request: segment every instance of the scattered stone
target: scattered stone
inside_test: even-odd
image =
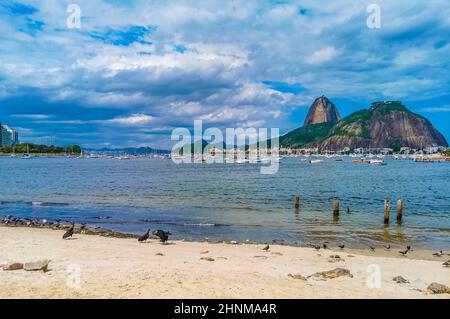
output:
[[[450,294],[450,288],[442,284],[441,284],[434,282],[428,286],[427,289],[428,292],[434,294]]]
[[[318,272],[313,274],[307,277],[321,277],[327,279],[332,279],[343,276],[347,276],[351,278],[353,278],[353,276],[348,269],[340,268],[335,268],[335,269],[328,271]]]
[[[3,270],[6,271],[12,271],[19,270],[24,268],[24,265],[22,263],[14,262],[12,263],[6,264],[2,266]]]
[[[329,257],[328,262],[333,263],[338,262],[342,262],[346,261],[343,259],[338,255],[332,255],[330,256]]]
[[[210,252],[207,250],[203,251],[202,250],[201,254],[206,254]]]
[[[48,267],[50,260],[39,260],[41,261],[31,262],[26,263],[23,265],[23,269],[27,271],[41,271],[46,272],[48,269]]]
[[[450,267],[450,260],[447,261],[442,264],[444,267]]]
[[[288,274],[288,277],[295,279],[303,280],[304,281],[308,281],[306,280],[308,279],[300,274]]]
[[[202,257],[200,258],[201,260],[212,261],[210,262],[215,261],[215,259],[211,257]]]
[[[403,284],[408,283],[410,282],[401,276],[397,276],[392,279],[392,280],[397,283],[399,284]]]
[[[351,258],[356,256],[350,254],[346,256],[349,257]]]
[[[164,256],[164,254],[162,253],[157,253],[154,255],[159,256]]]
[[[252,256],[255,258],[259,258],[266,259],[269,257],[265,256],[255,255],[257,256]]]

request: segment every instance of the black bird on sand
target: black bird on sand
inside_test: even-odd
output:
[[[150,230],[149,228],[147,231],[147,232],[140,236],[138,239],[139,242],[143,242],[147,240],[149,238]]]
[[[63,236],[62,238],[65,239],[67,239],[73,236],[74,232],[74,223],[72,223],[72,225],[70,227]]]
[[[411,251],[411,247],[409,245],[408,247],[407,245],[406,250],[402,251],[399,251],[399,253],[405,256],[406,256],[409,251]]]
[[[433,257],[434,256],[440,257],[444,255],[443,251],[441,249],[439,252],[435,253],[433,253]]]
[[[339,245],[340,250],[341,249],[344,249],[345,247],[345,245],[343,244],[341,245]]]
[[[153,231],[152,234],[160,238],[160,241],[164,243],[169,239],[169,235],[171,235],[171,233],[170,232],[166,232],[162,230],[155,230],[157,231]]]
[[[323,249],[327,249],[328,247],[327,243],[328,245],[328,242],[324,242],[322,245]]]
[[[270,247],[271,246],[267,245],[262,249],[265,251],[269,251]]]
[[[375,247],[371,246],[369,246],[369,248],[371,251],[375,251]]]
[[[384,245],[384,247],[387,251],[388,250],[392,247],[391,246],[389,243],[388,245]]]

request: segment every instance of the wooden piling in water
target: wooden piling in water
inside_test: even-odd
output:
[[[340,204],[338,199],[335,199],[333,202],[333,215],[335,216],[339,216]]]
[[[300,204],[300,200],[299,196],[296,195],[294,198],[294,206],[297,210],[299,208]]]
[[[384,203],[384,224],[389,224],[390,207],[390,202],[387,198]]]
[[[402,219],[404,204],[404,203],[403,199],[399,199],[397,202],[397,222],[401,223]]]

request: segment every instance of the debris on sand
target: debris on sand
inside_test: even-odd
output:
[[[200,260],[201,260],[212,261],[210,262],[215,261],[215,259],[211,257],[201,257]]]
[[[408,283],[410,282],[401,276],[397,276],[392,279],[392,280],[397,283],[399,284],[403,284]]]
[[[328,262],[331,263],[339,262],[343,262],[346,260],[342,259],[339,255],[332,255],[330,256],[329,257]]]
[[[12,271],[19,270],[23,269],[24,265],[22,263],[16,262],[11,262],[13,263],[9,263],[2,265],[3,270],[6,271]]]
[[[306,280],[308,279],[300,274],[288,274],[288,277],[295,279],[303,280],[304,281],[308,281]]]
[[[433,294],[450,294],[450,288],[445,285],[434,282],[427,287],[427,292]]]
[[[50,260],[44,259],[46,260],[41,260],[34,262],[30,262],[26,263],[23,265],[23,269],[27,271],[41,271],[45,272],[48,270],[48,266],[50,262]]]
[[[327,279],[332,279],[343,276],[347,276],[351,278],[353,278],[353,276],[348,269],[340,268],[335,268],[335,269],[328,271],[318,272],[313,274],[307,277],[321,277]]]

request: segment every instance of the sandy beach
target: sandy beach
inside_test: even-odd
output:
[[[268,252],[262,250],[265,245],[245,244],[236,245],[215,243],[174,241],[164,245],[155,240],[140,244],[134,239],[109,238],[100,236],[76,234],[72,240],[61,240],[62,230],[39,229],[0,226],[0,264],[11,262],[28,262],[46,259],[51,260],[48,272],[31,272],[23,270],[8,271],[0,270],[0,298],[448,298],[450,294],[430,294],[425,290],[433,281],[450,287],[450,269],[442,265],[450,256],[434,257],[430,251],[413,251],[406,257],[399,256],[397,246],[386,252],[381,248],[372,253],[368,250],[330,249],[316,251],[312,248],[271,245]],[[338,267],[348,269],[352,275],[329,279],[318,277],[307,277],[317,272],[332,270]],[[378,269],[380,273],[380,287],[375,286],[371,276]],[[404,278],[410,283],[397,283],[392,280],[396,275]],[[305,276],[303,280],[288,274]],[[335,260],[331,255],[339,255],[341,260]]]

